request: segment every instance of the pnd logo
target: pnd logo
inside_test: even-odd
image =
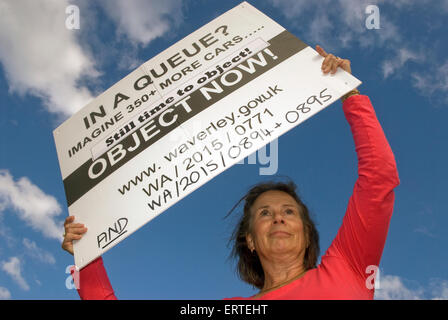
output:
[[[97,236],[97,239],[98,247],[102,249],[106,248],[107,246],[127,232],[126,227],[128,223],[128,219],[123,217],[123,218],[118,219],[113,225],[113,227],[109,227],[105,232],[103,232]]]

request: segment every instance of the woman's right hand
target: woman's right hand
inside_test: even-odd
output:
[[[83,234],[87,232],[87,228],[82,224],[78,223],[73,223],[73,222],[75,218],[74,216],[69,216],[65,221],[64,226],[65,230],[64,234],[64,238],[62,244],[62,249],[63,249],[73,255],[73,240],[79,240],[82,238]]]
[[[330,54],[326,52],[323,48],[318,45],[316,45],[316,50],[321,56],[325,58],[322,64],[322,69],[324,73],[327,73],[331,71],[331,75],[332,74],[336,73],[338,67],[339,67],[347,72],[351,74],[351,65],[350,60],[337,57],[330,53]]]

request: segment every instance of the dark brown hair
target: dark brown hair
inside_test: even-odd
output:
[[[250,251],[247,245],[246,236],[250,231],[251,212],[250,209],[257,198],[263,193],[272,190],[277,190],[285,192],[294,198],[299,206],[304,230],[306,237],[309,241],[309,245],[305,251],[304,262],[304,269],[308,270],[316,267],[318,257],[320,253],[319,240],[319,236],[314,223],[310,216],[308,208],[301,200],[296,192],[296,186],[292,181],[282,182],[276,182],[270,181],[257,184],[248,191],[246,195],[241,198],[228,214],[228,217],[240,203],[245,199],[243,213],[231,236],[229,243],[233,243],[231,254],[232,257],[238,260],[237,269],[237,273],[242,280],[260,289],[264,286],[264,272],[257,254]]]

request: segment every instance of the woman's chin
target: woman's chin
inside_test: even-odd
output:
[[[277,241],[271,248],[271,252],[275,253],[276,254],[281,254],[285,253],[292,252],[294,251],[294,247],[290,244],[286,242],[281,241]]]

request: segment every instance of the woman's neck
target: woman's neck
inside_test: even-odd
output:
[[[301,260],[296,259],[290,262],[274,263],[262,263],[265,277],[264,284],[262,289],[258,295],[261,295],[279,288],[303,276],[307,272]]]

